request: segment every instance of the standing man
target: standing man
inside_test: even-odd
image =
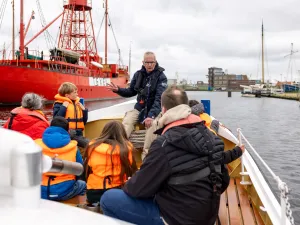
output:
[[[161,110],[161,97],[162,93],[166,90],[167,86],[167,78],[164,73],[164,68],[160,67],[156,60],[155,54],[152,52],[147,52],[144,54],[143,67],[135,73],[131,82],[130,87],[126,88],[121,88],[112,83],[108,85],[108,89],[114,92],[123,97],[132,97],[137,95],[137,102],[135,105],[133,110],[126,112],[125,116],[123,120],[123,124],[125,128],[128,139],[129,138],[137,122],[144,123],[147,130],[142,158],[144,158],[150,145],[153,140],[153,129],[149,129],[152,125],[154,119],[160,116]]]

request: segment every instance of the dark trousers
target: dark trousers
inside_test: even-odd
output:
[[[100,202],[100,206],[104,214],[105,215],[125,221],[135,224],[142,225],[165,225],[160,215],[160,212],[158,206],[153,199],[141,199],[133,198],[129,196],[121,189],[110,189],[105,192],[102,196]]]

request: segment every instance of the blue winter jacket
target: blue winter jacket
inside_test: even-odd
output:
[[[44,144],[50,148],[60,148],[65,146],[69,144],[71,140],[68,132],[62,128],[53,126],[48,127],[43,134],[42,140]],[[72,189],[76,181],[74,180],[70,180],[72,181],[66,181],[58,184],[52,185],[51,184],[50,191],[50,196],[57,196],[54,198],[59,198],[64,196],[68,194]],[[47,186],[41,186],[41,197],[44,199],[48,199],[47,194]],[[76,162],[83,164],[83,160],[79,150],[78,148],[76,155]]]

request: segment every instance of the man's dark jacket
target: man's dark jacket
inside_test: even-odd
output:
[[[137,102],[134,108],[141,112],[140,121],[148,117],[153,118],[157,117],[161,110],[161,96],[167,87],[167,78],[164,73],[164,68],[160,67],[157,62],[154,70],[148,74],[144,66],[138,71],[134,75],[129,88],[120,88],[116,93],[123,97],[131,97],[137,95]]]
[[[200,224],[211,225],[215,223],[218,213],[220,197],[213,195],[212,183],[208,176],[185,184],[174,185],[167,183],[169,179],[175,177],[193,173],[207,167],[208,165],[208,149],[212,150],[213,162],[215,159],[217,164],[221,165],[222,175],[218,176],[222,179],[223,186],[221,191],[227,188],[229,181],[228,171],[224,164],[232,161],[240,156],[241,152],[240,148],[235,150],[228,154],[224,154],[224,144],[221,139],[206,128],[203,122],[196,125],[202,127],[200,132],[198,127],[192,127],[196,124],[190,124],[172,127],[154,141],[151,146],[148,154],[140,168],[125,185],[123,189],[128,195],[138,198],[154,198],[159,207],[161,215],[169,225],[198,225]],[[212,144],[210,148],[208,143]]]

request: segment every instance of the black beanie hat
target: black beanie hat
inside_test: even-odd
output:
[[[55,116],[51,122],[50,126],[53,126],[60,127],[66,130],[67,132],[69,129],[69,124],[67,120],[63,117],[59,116],[56,117]]]

